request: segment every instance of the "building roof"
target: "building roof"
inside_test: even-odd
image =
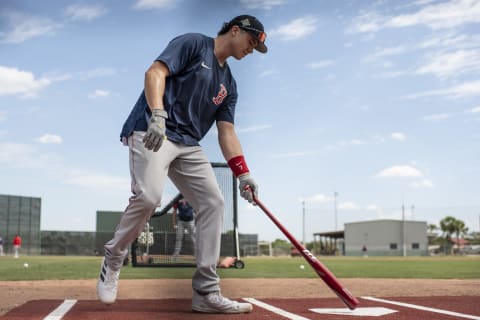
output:
[[[417,220],[413,220],[391,219],[376,219],[374,220],[367,220],[350,222],[346,222],[345,225],[354,224],[376,223],[385,222],[390,222],[401,223],[404,221],[407,223],[420,223],[425,224],[428,222],[424,221]]]
[[[466,239],[460,238],[461,239],[457,238],[452,238],[451,237],[450,242],[456,245],[460,245],[461,246],[470,244],[470,241]]]
[[[332,231],[326,232],[314,233],[314,236],[327,237],[337,239],[344,238],[344,231],[342,230],[338,230],[340,231]]]

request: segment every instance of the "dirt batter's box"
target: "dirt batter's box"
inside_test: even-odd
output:
[[[182,249],[177,257],[173,256],[176,238],[176,231],[173,225],[172,220],[173,205],[181,198],[180,193],[160,210],[155,213],[146,225],[144,230],[131,246],[131,255],[132,265],[136,267],[195,267],[195,260],[193,246],[189,236],[186,233],[183,238]],[[243,263],[240,259],[239,255],[237,207],[237,181],[226,163],[212,163],[216,178],[224,197],[225,207],[224,225],[221,238],[221,260],[224,257],[234,257],[232,266],[239,268],[243,268]]]

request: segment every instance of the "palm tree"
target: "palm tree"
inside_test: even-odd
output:
[[[456,220],[453,225],[455,234],[458,242],[458,248],[460,248],[459,239],[460,241],[460,236],[461,236],[463,240],[464,235],[466,235],[468,231],[468,227],[466,227],[465,223],[461,220]]]
[[[446,250],[448,245],[450,245],[451,241],[450,242],[451,236],[455,231],[455,224],[457,220],[453,217],[452,216],[448,216],[446,217],[440,221],[440,228],[443,232],[446,240],[446,244],[445,249]],[[453,247],[451,247],[451,254],[453,250]]]
[[[428,239],[429,245],[435,244],[434,243],[434,242],[437,238],[437,234],[434,232],[439,229],[438,228],[437,225],[433,224],[430,224],[427,226],[428,230]]]

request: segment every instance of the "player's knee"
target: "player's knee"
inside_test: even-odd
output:
[[[223,212],[224,210],[225,205],[223,196],[220,194],[219,194],[214,197],[212,197],[211,202],[211,206],[215,208],[219,209],[219,211]]]
[[[215,216],[223,217],[225,206],[224,199],[222,195],[218,195],[220,196],[213,197],[211,200],[210,204],[212,213],[216,213]]]
[[[160,206],[161,200],[161,196],[155,195],[154,194],[142,193],[138,198],[139,202],[140,201],[142,206],[146,209],[150,209],[154,210],[156,208]]]

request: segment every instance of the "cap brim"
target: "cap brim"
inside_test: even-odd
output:
[[[256,50],[262,53],[267,53],[268,49],[264,43],[263,42],[259,42],[257,46],[258,47],[255,47]]]

